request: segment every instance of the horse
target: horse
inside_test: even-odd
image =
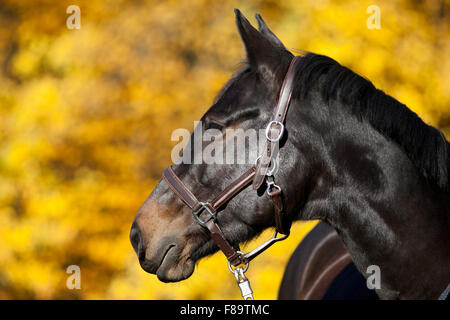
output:
[[[450,187],[450,146],[443,134],[437,129],[425,123],[405,105],[375,87],[371,82],[326,56],[309,52],[296,58],[267,26],[260,15],[256,15],[259,27],[255,29],[239,10],[235,9],[237,28],[246,52],[247,61],[225,85],[199,123],[197,128],[203,132],[214,129],[217,139],[231,139],[229,129],[252,130],[267,130],[263,159],[250,159],[241,163],[176,163],[165,171],[163,177],[140,208],[131,226],[130,240],[142,268],[164,282],[183,281],[193,273],[197,261],[222,249],[232,265],[238,282],[245,280],[240,262],[247,265],[248,261],[278,240],[280,211],[285,225],[300,220],[321,220],[333,228],[347,250],[356,269],[365,277],[368,266],[379,266],[381,284],[374,290],[380,299],[437,299],[450,282],[450,239],[449,235]],[[250,254],[241,254],[238,245],[253,238],[264,230],[276,226],[275,237]],[[183,153],[195,158],[215,140],[201,141],[201,148],[195,148],[192,137]],[[247,143],[248,155],[258,154],[258,144]],[[227,198],[204,202],[224,189]],[[278,143],[277,162],[273,157],[273,140]],[[278,118],[273,106],[283,109],[285,117]],[[276,170],[270,169],[273,163],[278,163]]]

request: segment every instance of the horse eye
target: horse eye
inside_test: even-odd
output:
[[[224,125],[214,121],[208,121],[206,124],[205,128],[208,129],[216,129],[222,131],[224,129]]]

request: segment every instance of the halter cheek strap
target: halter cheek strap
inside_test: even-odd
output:
[[[299,57],[294,57],[291,62],[283,82],[280,92],[279,98],[273,117],[272,121],[269,122],[266,128],[266,143],[260,158],[256,165],[256,172],[253,184],[253,189],[258,190],[263,183],[266,176],[273,157],[275,148],[284,134],[284,124],[292,93],[293,82],[294,82],[295,67],[300,59]]]

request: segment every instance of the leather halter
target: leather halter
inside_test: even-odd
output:
[[[230,264],[234,266],[238,266],[242,264],[248,264],[251,260],[264,251],[277,241],[284,240],[288,236],[291,223],[285,218],[281,187],[275,184],[273,176],[269,169],[274,153],[275,148],[277,144],[282,137],[284,132],[284,123],[291,97],[296,64],[300,59],[300,57],[294,57],[291,62],[283,82],[280,92],[279,98],[272,121],[270,121],[266,128],[266,137],[267,139],[264,151],[255,165],[235,180],[217,196],[209,202],[201,202],[197,198],[181,180],[170,166],[163,172],[163,178],[173,192],[192,210],[194,219],[203,227],[208,229],[212,238],[220,249],[225,255]],[[276,230],[272,238],[249,253],[245,254],[235,249],[227,240],[216,222],[217,213],[227,202],[251,183],[253,183],[253,189],[258,190],[265,180],[267,183],[267,193],[271,199],[274,205]],[[200,214],[205,211],[208,213],[207,218],[201,219]],[[280,237],[277,237],[277,233],[284,234]]]

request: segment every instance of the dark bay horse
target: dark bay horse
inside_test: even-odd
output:
[[[283,136],[280,142],[276,182],[282,189],[285,215],[290,221],[320,219],[333,228],[349,253],[356,269],[363,275],[369,266],[378,266],[381,273],[381,286],[375,291],[381,299],[437,299],[450,282],[450,160],[450,145],[440,131],[426,124],[403,104],[373,86],[370,82],[326,56],[307,53],[295,67],[294,83]],[[218,138],[227,139],[229,128],[247,130],[265,128],[271,117],[285,76],[293,56],[257,15],[259,31],[236,9],[236,23],[247,54],[247,63],[230,79],[201,120],[200,131],[215,129]],[[142,268],[165,282],[182,281],[193,273],[196,261],[217,251],[218,247],[207,230],[196,222],[191,211],[162,179],[141,207],[133,223],[130,238]],[[247,187],[233,197],[221,208],[214,220],[221,229],[226,240],[235,248],[269,228],[275,226],[274,208],[264,191]],[[248,164],[180,163],[172,166],[174,174],[201,200],[211,199],[254,164],[255,159],[249,159]],[[256,144],[247,143],[249,154],[258,154]],[[195,156],[200,150],[188,146],[184,151]],[[202,148],[213,142],[202,141]]]

